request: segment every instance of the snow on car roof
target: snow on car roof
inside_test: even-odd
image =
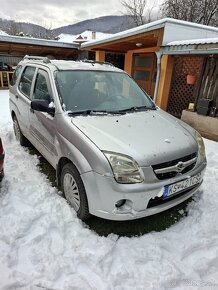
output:
[[[119,69],[108,63],[100,63],[93,61],[74,61],[56,60],[51,60],[51,63],[55,65],[58,69],[63,70],[93,70],[110,71],[123,72],[123,71]]]

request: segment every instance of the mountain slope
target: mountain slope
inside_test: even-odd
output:
[[[61,33],[72,34],[74,35],[79,34],[87,30],[89,30],[107,33],[114,33],[118,32],[134,27],[133,19],[129,16],[105,16],[100,18],[91,19],[79,22],[78,23],[53,29],[49,29],[36,24],[20,22],[16,22],[11,20],[0,19],[0,29],[11,35],[18,35],[22,32],[25,36],[27,34],[37,38],[53,38]]]
[[[75,24],[70,25],[61,27],[53,30],[56,35],[61,34],[59,33],[77,34],[81,33],[86,30],[99,31],[99,32],[110,33],[115,33],[134,27],[133,19],[129,16],[104,16],[98,18],[82,21]]]

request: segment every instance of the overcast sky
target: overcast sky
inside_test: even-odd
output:
[[[120,4],[120,0],[7,0],[0,0],[0,18],[16,20],[22,22],[29,22],[41,25],[50,28],[54,28],[71,24],[88,19],[95,18],[102,16],[111,15],[121,15],[124,11],[124,7]],[[155,1],[149,0],[147,1],[152,3]],[[156,0],[157,2],[162,0]]]

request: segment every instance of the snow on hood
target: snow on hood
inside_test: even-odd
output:
[[[191,134],[177,122],[172,119],[166,114],[162,113],[161,110],[153,111],[147,111],[130,113],[123,115],[112,115],[90,116],[85,117],[81,116],[72,118],[72,122],[89,138],[102,150],[116,152],[128,155],[132,157],[141,165],[151,165],[155,156],[155,162],[160,163],[166,161],[166,155],[170,155],[169,159],[176,158],[193,153],[198,149],[195,141]]]

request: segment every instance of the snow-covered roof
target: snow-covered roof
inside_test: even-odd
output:
[[[218,37],[214,37],[216,38],[209,38],[199,39],[185,40],[177,41],[173,41],[167,44],[169,46],[173,46],[186,45],[197,44],[195,45],[202,44],[215,44],[217,43],[218,45]]]
[[[80,46],[78,44],[74,43],[67,43],[59,42],[55,40],[51,40],[35,38],[25,37],[18,36],[4,35],[0,35],[0,42],[14,43],[23,44],[27,44],[38,45],[54,47],[72,48],[76,49]]]
[[[148,23],[134,28],[117,33],[111,36],[106,39],[93,41],[92,42],[84,43],[80,47],[84,48],[95,45],[104,44],[112,41],[119,40],[132,36],[147,32],[161,28],[165,27],[164,35],[162,45],[165,45],[170,42],[174,40],[182,40],[186,38],[188,39],[203,38],[218,37],[218,28],[213,27],[181,20],[174,19],[168,18],[163,19],[159,20]]]
[[[87,30],[79,34],[75,35],[69,34],[65,34],[63,33],[58,36],[58,41],[64,42],[66,43],[81,42],[85,42],[93,40],[97,40],[104,39],[109,37],[114,34],[108,34],[101,32],[96,32],[88,30]]]
[[[85,71],[89,70],[106,71],[120,72],[122,71],[118,68],[112,65],[108,64],[108,65],[106,64],[104,65],[90,61],[72,61],[66,60],[68,61],[61,60],[63,61],[57,60],[51,60],[51,64],[54,65],[55,65],[55,67],[61,70],[85,70]]]
[[[6,36],[9,35],[5,32],[1,30],[0,31],[0,35]]]
[[[177,55],[180,54],[218,54],[218,37],[213,37],[215,38],[208,38],[194,39],[188,40],[174,41],[170,42],[165,46],[162,47],[161,50],[163,54]]]

